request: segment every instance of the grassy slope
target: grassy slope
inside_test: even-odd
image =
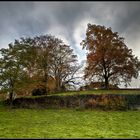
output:
[[[80,91],[68,92],[58,93],[60,94],[56,93],[58,94],[52,94],[55,95],[63,96],[68,95],[74,95],[81,94],[79,95],[84,94],[140,94],[140,90],[90,90],[88,91]],[[51,95],[50,95],[48,96],[53,96]]]
[[[70,110],[41,110],[19,109],[15,109],[11,110],[0,107],[0,138],[140,138],[140,111],[114,112],[94,111],[86,110],[82,111]]]
[[[140,94],[140,90],[88,90],[86,91],[72,91],[64,92],[53,94],[51,92],[51,94],[46,96],[50,96],[55,96],[53,95],[64,96],[75,95],[79,95],[94,94],[98,94],[96,95],[105,94]],[[0,94],[0,101],[5,99],[5,95],[4,94]],[[27,96],[24,98],[36,98],[40,97],[41,96]],[[42,96],[47,97],[45,96],[47,95],[42,95],[41,97],[44,97]],[[20,98],[20,96],[17,97]]]
[[[77,95],[81,95],[94,94],[100,95],[101,94],[140,94],[140,90],[89,90],[85,91],[72,91],[57,93],[54,94],[50,93],[52,94],[46,96],[50,96],[57,96],[55,95],[62,96]],[[47,97],[45,96],[47,95],[44,95],[40,96],[27,96],[24,98],[34,98],[43,97]]]

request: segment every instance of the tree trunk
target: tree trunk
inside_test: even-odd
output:
[[[106,63],[104,59],[104,56],[102,60],[103,64],[104,76],[105,83],[104,87],[105,85],[105,89],[109,89],[108,84],[109,86],[108,76],[107,72]]]
[[[55,79],[56,79],[56,92],[60,92],[61,90],[61,81],[59,76],[57,75]]]
[[[10,79],[10,86],[11,88],[9,96],[9,101],[11,108],[13,104],[13,98],[14,92],[13,87],[14,89],[14,81],[11,77]]]
[[[47,74],[46,69],[44,69],[44,77],[43,81],[45,85],[46,94],[47,93],[49,92],[48,85],[48,72]]]
[[[105,89],[109,89],[109,84],[108,79],[109,78],[105,77]]]
[[[13,91],[11,91],[9,95],[9,103],[12,108],[13,102]]]

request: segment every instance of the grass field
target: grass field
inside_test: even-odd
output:
[[[0,104],[0,138],[140,138],[140,110],[134,111],[111,111],[87,110],[65,109],[11,109]],[[61,93],[56,95],[64,96],[79,94],[140,94],[140,90],[96,90],[92,91],[86,91]],[[47,95],[50,96],[52,95]],[[37,97],[32,97],[35,98]]]
[[[140,138],[140,111],[128,111],[124,112],[114,111],[107,112],[103,111],[98,111],[84,110],[80,111],[68,109],[62,110],[56,110],[52,109],[48,110],[22,109],[9,109],[4,107],[0,107],[0,138]]]

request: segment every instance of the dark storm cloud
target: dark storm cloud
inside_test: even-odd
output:
[[[79,22],[87,16],[88,17],[92,19],[93,18],[101,24],[104,25],[114,27],[115,30],[120,32],[121,33],[125,32],[126,30],[127,29],[134,25],[137,26],[140,22],[140,15],[139,17],[140,9],[140,2],[0,2],[0,20],[1,18],[0,27],[1,34],[7,34],[11,28],[12,29],[20,36],[23,35],[32,35],[44,32],[44,30],[46,31],[53,27],[57,26],[57,28],[63,28],[64,31],[65,29],[65,34],[66,36],[70,36],[73,32],[73,27],[74,29],[75,24]],[[70,38],[71,42],[74,39]]]
[[[117,23],[116,26],[118,23],[118,30],[123,31],[121,32],[125,32],[126,29],[131,28],[131,26],[140,24],[140,14],[139,16],[140,10],[140,2],[133,2],[135,3],[131,2],[126,3],[128,4],[122,3],[124,4],[120,6],[121,10],[121,12],[119,12],[118,17],[116,19]]]
[[[4,32],[2,33],[8,32],[8,29],[12,28],[20,35],[25,33],[29,34],[32,33],[37,32],[44,29],[44,27],[39,25],[41,22],[40,23],[32,16],[31,12],[34,8],[34,5],[32,3],[14,2],[0,2],[0,18],[1,20],[0,25],[1,29]]]

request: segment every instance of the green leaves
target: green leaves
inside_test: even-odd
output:
[[[25,81],[24,80],[28,78],[27,75],[26,66],[25,68],[25,63],[27,60],[28,59],[24,59],[27,53],[25,51],[25,47],[27,46],[21,45],[17,42],[19,41],[15,41],[15,44],[9,44],[9,48],[7,49],[1,49],[0,52],[2,56],[0,60],[0,82],[2,90],[6,92],[16,92],[20,89],[21,89]]]
[[[74,74],[77,72],[78,68],[76,65],[77,59],[77,55],[74,54],[72,49],[68,45],[64,44],[62,40],[50,35],[43,35],[32,38],[22,38],[19,40],[15,40],[14,43],[10,43],[8,48],[4,49],[3,47],[0,51],[2,57],[0,59],[0,77],[1,87],[6,91],[19,93],[28,91],[31,93],[34,88],[37,88],[43,85],[44,86],[49,90],[56,90],[54,91],[60,90],[63,88],[64,90],[64,84],[67,83],[67,84],[74,80]],[[48,79],[54,79],[53,82],[53,88],[52,86],[52,82]]]

